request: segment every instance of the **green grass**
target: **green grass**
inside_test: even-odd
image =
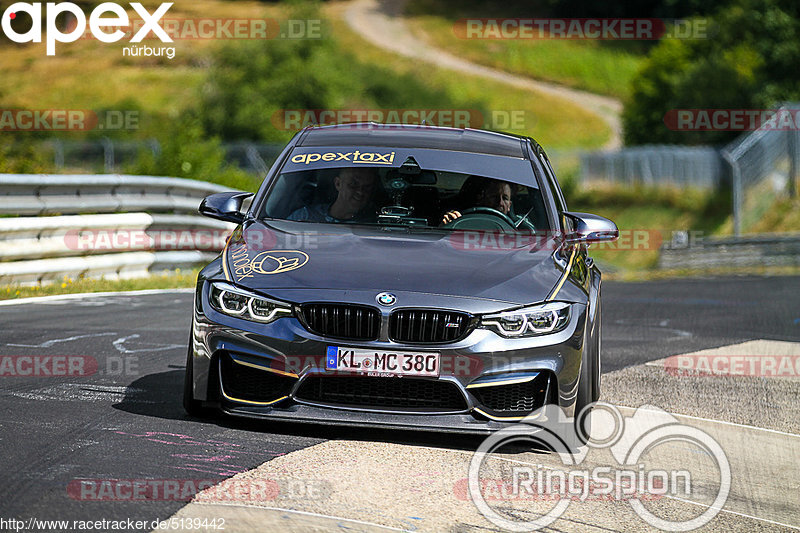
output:
[[[730,211],[729,195],[725,193],[712,194],[697,190],[688,190],[669,188],[628,188],[619,186],[586,188],[577,188],[571,180],[566,180],[565,189],[569,210],[593,213],[610,219],[615,222],[620,230],[621,239],[614,243],[591,245],[590,255],[622,276],[634,273],[642,274],[657,267],[660,245],[671,240],[673,231],[699,231],[706,235],[715,234],[724,226]]]
[[[792,198],[784,192],[775,190],[769,180],[765,180],[759,184],[747,189],[744,195],[742,210],[741,230],[742,234],[771,233],[800,232],[800,195]],[[720,233],[728,235],[733,234],[733,217],[731,216],[722,227]]]
[[[747,231],[755,233],[790,232],[796,232],[800,231],[800,197],[793,198],[780,198],[775,201],[767,212],[755,223],[751,226],[747,228]]]
[[[6,285],[0,285],[0,300],[4,300],[61,294],[92,293],[98,292],[129,291],[151,289],[190,288],[195,286],[199,269],[185,270],[179,269],[168,273],[160,274],[154,274],[148,277],[117,280],[80,278],[74,279],[67,277],[59,281],[34,286]]]
[[[109,46],[89,39],[61,45],[54,57],[45,56],[44,45],[3,46],[0,55],[0,102],[3,106],[36,109],[139,109],[141,118],[139,130],[126,135],[140,138],[158,136],[165,121],[175,117],[196,100],[208,73],[209,61],[218,42],[214,40],[175,41],[176,55],[174,60],[158,59],[123,58],[121,51],[127,40]],[[547,146],[591,148],[602,146],[611,134],[608,128],[600,119],[561,99],[508,88],[503,84],[437,70],[428,65],[394,56],[364,42],[339,20],[333,20],[330,35],[343,52],[355,55],[359,61],[380,65],[401,73],[411,73],[434,91],[446,94],[450,109],[474,109],[477,101],[481,108],[493,111],[522,111],[524,118],[523,127],[510,132],[532,135]],[[262,17],[284,20],[289,9],[286,4],[272,4],[248,1],[196,0],[190,3],[175,3],[168,15],[173,18],[203,17],[238,18]],[[334,17],[341,13],[342,6],[336,2],[324,5],[324,13]],[[359,94],[354,94],[346,106],[359,107]],[[85,133],[74,132],[63,134],[71,138],[81,138]],[[477,126],[493,126],[490,120]],[[105,132],[93,131],[90,135],[97,136]],[[425,102],[419,102],[420,108],[425,108]]]
[[[454,23],[461,18],[470,16],[464,11],[451,11],[446,15],[440,14],[430,15],[430,4],[443,3],[430,0],[411,2],[408,8],[408,24],[420,38],[439,48],[471,61],[528,77],[552,82],[587,91],[619,98],[626,98],[630,82],[645,58],[638,43],[611,43],[594,40],[515,39],[467,39],[458,37],[454,31]],[[480,17],[489,17],[484,8]]]
[[[111,46],[87,39],[61,46],[54,57],[45,57],[44,44],[19,47],[4,47],[0,56],[0,66],[4,74],[0,78],[0,92],[4,103],[31,109],[90,109],[113,108],[123,102],[137,102],[145,118],[149,114],[167,114],[172,111],[177,111],[203,79],[205,69],[192,59],[210,46],[211,41],[175,41],[176,57],[167,64],[155,64],[122,57],[122,48],[128,42],[123,40]],[[169,15],[176,18],[190,16],[182,5],[174,5]],[[235,13],[246,14],[246,3],[235,3],[231,8]],[[207,5],[220,2],[205,2],[201,0],[195,3]],[[251,4],[252,9],[259,4]]]
[[[149,114],[167,115],[180,109],[187,100],[193,98],[196,89],[203,80],[207,70],[205,62],[216,40],[179,40],[169,45],[177,49],[173,60],[122,57],[122,48],[130,44],[125,38],[114,44],[104,44],[91,39],[82,39],[76,42],[58,45],[55,56],[46,57],[44,43],[21,46],[3,46],[0,50],[0,95],[4,104],[33,109],[91,109],[112,108],[121,102],[136,102],[145,116]],[[216,0],[193,0],[192,2],[176,3],[170,8],[167,18],[212,17],[241,19],[263,17],[280,18],[280,8],[252,1],[227,2]],[[144,2],[151,10],[156,3]],[[150,39],[142,42],[154,46]],[[138,18],[131,9],[131,18]]]
[[[469,76],[435,68],[427,63],[398,56],[372,45],[353,32],[341,18],[343,5],[334,3],[326,6],[326,11],[332,20],[332,30],[343,49],[347,50],[362,62],[389,66],[398,73],[409,74],[430,85],[446,92],[455,109],[471,109],[470,102],[482,102],[484,107],[491,111],[519,111],[524,118],[521,129],[503,129],[508,132],[532,136],[546,148],[600,148],[610,137],[610,129],[600,118],[565,100],[545,94],[536,94],[479,77]]]

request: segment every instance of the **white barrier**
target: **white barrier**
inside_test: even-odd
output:
[[[0,176],[0,214],[31,215],[133,212],[137,211],[156,212],[173,212],[196,213],[200,199],[210,194],[229,190],[222,186],[196,180],[162,177],[119,175],[33,175],[5,174]]]
[[[199,216],[196,209],[205,195],[230,190],[218,185],[187,179],[142,176],[104,175],[97,176],[13,175],[0,175],[0,215],[13,215],[0,218],[0,283],[34,284],[64,278],[90,277],[125,278],[144,276],[156,270],[192,267],[211,261],[224,246],[225,239],[235,225]]]
[[[177,251],[175,252],[126,252],[93,256],[47,259],[6,263],[0,263],[0,283],[18,283],[22,285],[36,284],[45,281],[60,280],[66,277],[75,279],[81,276],[111,279],[121,279],[143,277],[154,271],[178,268],[190,268],[196,265],[211,261],[217,254],[197,251]]]

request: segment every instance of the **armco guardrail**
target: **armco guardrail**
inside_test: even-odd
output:
[[[0,218],[0,283],[32,284],[69,277],[138,277],[157,270],[191,267],[214,259],[234,225],[200,216],[197,211],[201,199],[207,195],[229,189],[210,183],[186,179],[159,177],[115,175],[18,175],[0,175],[0,214],[7,216]]]
[[[790,233],[788,234],[769,234],[735,238],[713,238],[698,239],[691,242],[686,239],[673,239],[673,242],[662,246],[659,259],[659,269],[680,269],[703,270],[722,268],[751,267],[800,267],[800,233]]]
[[[200,198],[209,194],[229,190],[219,185],[194,180],[174,178],[124,175],[32,175],[6,174],[0,176],[0,214],[36,215],[57,214],[135,212],[135,211],[196,213]]]

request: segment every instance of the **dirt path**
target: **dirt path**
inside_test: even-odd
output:
[[[350,27],[368,41],[390,52],[436,64],[437,66],[471,75],[479,76],[502,82],[522,89],[556,96],[582,107],[604,120],[611,127],[612,135],[604,147],[610,149],[621,147],[621,124],[620,115],[623,105],[617,99],[511,74],[500,70],[470,62],[434,47],[415,36],[409,28],[402,16],[405,0],[354,0],[345,8],[344,19]]]

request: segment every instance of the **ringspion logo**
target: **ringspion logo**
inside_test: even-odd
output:
[[[46,6],[45,27],[47,56],[54,56],[56,52],[56,43],[70,43],[82,38],[87,27],[87,17],[79,6],[70,2],[48,2]],[[18,2],[9,6],[0,17],[0,27],[7,38],[16,43],[42,43],[42,17],[43,7],[41,2],[34,3]],[[93,9],[88,19],[88,27],[92,35],[98,40],[105,43],[116,43],[125,36],[125,32],[118,28],[130,26],[130,19],[125,9],[119,4],[112,2],[104,2]],[[174,42],[158,23],[174,3],[162,3],[152,14],[139,3],[134,2],[129,4],[142,19],[143,23],[136,34],[130,39],[130,43],[139,43],[151,32],[164,43]],[[23,12],[31,18],[31,27],[21,34],[12,27],[12,23]],[[63,14],[73,15],[74,22],[65,33],[57,25],[57,18]],[[174,47],[171,54],[174,58]]]

